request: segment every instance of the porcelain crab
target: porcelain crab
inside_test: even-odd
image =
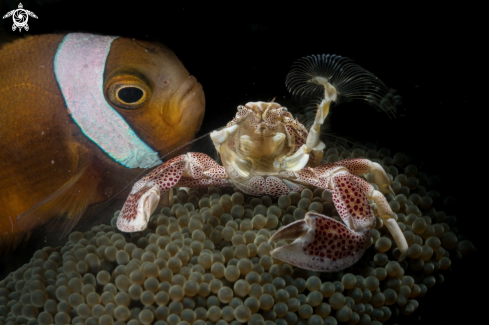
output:
[[[383,193],[394,193],[390,186],[390,182],[382,166],[367,159],[347,159],[332,163],[321,164],[322,155],[325,145],[319,138],[320,128],[328,113],[331,105],[340,96],[360,97],[367,100],[379,97],[385,86],[373,75],[346,58],[338,56],[307,56],[296,63],[287,77],[286,85],[294,93],[304,94],[319,88],[324,91],[312,126],[309,131],[284,107],[275,102],[251,102],[239,107],[235,118],[224,127],[211,133],[211,138],[222,161],[223,167],[205,154],[193,152],[178,156],[162,164],[135,184],[118,217],[117,226],[121,231],[132,232],[144,230],[163,193],[175,187],[193,188],[234,186],[251,195],[266,195],[276,197],[295,191],[300,192],[309,185],[331,191],[334,204],[343,222],[317,213],[307,213],[304,219],[295,221],[281,228],[270,237],[270,241],[285,239],[293,242],[272,250],[271,255],[288,263],[307,269],[325,272],[341,270],[353,264],[363,255],[370,241],[371,229],[375,227],[376,219],[369,203],[369,199],[375,202],[379,216],[392,235],[401,253],[400,260],[406,257],[408,246]],[[357,175],[373,172],[378,189]]]

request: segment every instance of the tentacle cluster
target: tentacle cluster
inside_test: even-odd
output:
[[[388,94],[389,90],[383,82],[373,74],[361,67],[352,60],[348,58],[337,55],[324,54],[322,55],[313,55],[301,58],[292,65],[291,69],[286,78],[286,85],[290,93],[298,96],[313,95],[319,92],[324,92],[326,83],[332,85],[336,90],[339,96],[363,100],[368,102],[381,109],[392,116],[393,112],[393,106],[381,105],[382,99]]]

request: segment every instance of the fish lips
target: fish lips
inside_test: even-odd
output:
[[[165,120],[168,124],[175,126],[179,124],[185,127],[195,127],[197,132],[201,125],[205,110],[205,99],[202,85],[197,80],[194,76],[189,76],[177,89],[173,94],[168,104],[164,110]]]

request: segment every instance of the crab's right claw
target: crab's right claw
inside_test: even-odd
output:
[[[135,183],[117,219],[117,225],[118,229],[124,232],[133,232],[145,230],[150,217],[156,208],[159,202],[161,193],[167,193],[172,197],[171,189],[175,187],[187,187],[196,188],[217,186],[219,187],[232,185],[231,184],[224,168],[219,165],[208,156],[202,153],[189,153],[172,158],[156,168],[140,180]]]
[[[361,231],[354,231],[350,229],[344,224],[329,217],[315,213],[307,213],[304,219],[296,221],[280,229],[270,237],[269,241],[288,240],[295,240],[287,245],[281,246],[271,251],[271,256],[282,260],[290,264],[306,269],[322,272],[332,272],[344,269],[358,261],[365,251],[370,238],[370,229],[367,228]]]
[[[144,177],[135,183],[117,219],[117,228],[124,232],[135,232],[145,230],[149,219],[152,213],[156,208],[159,202],[161,193],[165,193],[178,184],[188,161],[187,155],[180,155],[169,160],[156,168]]]
[[[135,232],[144,230],[147,226],[149,219],[159,202],[160,198],[160,190],[158,186],[155,185],[151,187],[145,186],[135,193],[131,193],[127,199],[117,219],[117,228],[124,232]]]

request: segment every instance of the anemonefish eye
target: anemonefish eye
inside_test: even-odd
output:
[[[117,97],[123,102],[131,104],[135,103],[142,99],[144,95],[144,90],[141,89],[136,87],[121,87],[117,92]]]
[[[148,101],[150,97],[150,90],[146,83],[134,76],[118,76],[109,82],[106,93],[108,98],[111,103],[120,108],[134,110],[143,107]]]

